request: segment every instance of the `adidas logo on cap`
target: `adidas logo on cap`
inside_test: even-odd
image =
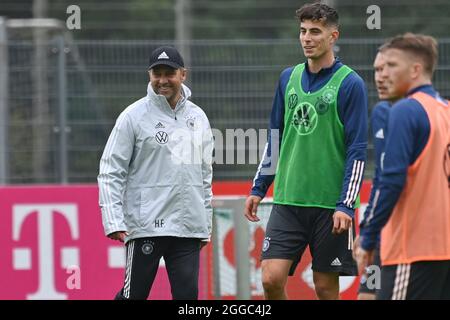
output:
[[[158,57],[158,61],[160,59],[169,59],[169,57],[164,50]]]

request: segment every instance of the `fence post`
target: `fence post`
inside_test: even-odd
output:
[[[249,223],[243,215],[243,211],[245,203],[245,197],[241,196],[234,196],[230,197],[226,196],[220,197],[215,196],[213,200],[213,208],[218,210],[225,209],[228,217],[232,219],[234,231],[234,245],[236,296],[236,300],[247,300],[251,299],[250,257],[249,256],[250,232]],[[221,245],[218,238],[217,213],[214,211],[213,218],[213,233],[214,285],[214,294],[221,297],[220,284],[220,256],[219,251]]]
[[[69,128],[67,126],[67,97],[66,74],[66,51],[64,37],[59,35],[57,38],[58,54],[58,96],[59,104],[58,102],[59,110],[59,132],[60,136],[59,141],[59,145],[60,177],[60,183],[64,184],[68,184],[68,167],[67,144],[67,133],[69,132]]]
[[[213,292],[215,300],[221,300],[220,274],[220,260],[219,249],[220,245],[218,235],[218,226],[216,214],[215,215],[213,211],[212,222],[212,234],[213,256]]]
[[[8,138],[9,134],[8,125],[9,119],[8,98],[9,88],[8,53],[8,43],[7,34],[6,19],[0,16],[0,185],[8,183],[9,168],[8,167],[8,147],[9,143]]]
[[[176,45],[180,52],[183,57],[186,67],[190,69],[192,68],[191,51],[192,29],[192,17],[191,0],[175,0],[175,35]],[[190,76],[185,84],[190,84]]]
[[[236,268],[236,291],[237,289],[236,298],[238,300],[247,300],[251,299],[250,280],[250,271],[249,248],[250,234],[248,221],[244,217],[243,213],[245,202],[245,198],[241,198],[233,201],[233,218],[235,234],[234,235],[234,241]]]

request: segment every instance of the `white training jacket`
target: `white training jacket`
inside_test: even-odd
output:
[[[192,93],[187,86],[182,85],[182,96],[175,109],[171,109],[165,97],[161,95],[157,95],[149,84],[146,96],[127,107],[119,116],[107,142],[100,163],[100,169],[98,177],[99,191],[99,202],[101,209],[105,235],[118,231],[127,231],[128,235],[125,241],[143,237],[165,236],[188,237],[206,239],[210,237],[212,226],[212,188],[212,162],[213,138],[208,118],[201,108],[188,100]]]

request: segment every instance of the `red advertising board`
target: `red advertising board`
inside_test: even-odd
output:
[[[219,235],[219,240],[223,246],[223,256],[220,256],[221,269],[221,287],[222,297],[226,299],[234,299],[236,293],[234,283],[230,283],[229,279],[234,278],[235,274],[234,245],[234,230],[230,224],[222,223],[217,227],[222,229],[217,231]],[[295,300],[316,299],[312,277],[310,249],[307,249],[297,267],[294,275],[288,278],[287,287],[287,294],[289,298]],[[252,274],[261,274],[260,255],[264,237],[264,227],[257,226],[251,229],[251,234],[250,238],[252,243],[249,254]],[[214,196],[221,196],[247,195],[251,187],[251,182],[244,182],[240,183],[232,182],[222,182],[214,185]],[[340,277],[340,283],[341,299],[356,299],[359,282],[359,277]],[[251,278],[252,299],[263,299],[263,292],[260,278],[256,277]],[[363,184],[361,192],[361,206],[360,210],[364,210],[369,199],[371,183],[366,181]],[[272,187],[266,196],[271,197],[273,193]],[[212,299],[212,287],[208,291]],[[357,214],[356,221],[358,221],[358,209]],[[359,232],[357,224],[357,232]]]
[[[98,201],[98,188],[94,185],[84,185],[82,186],[50,186],[4,187],[0,188],[0,213],[1,219],[0,232],[4,237],[0,251],[0,299],[112,299],[123,284],[125,260],[124,245],[104,237]],[[159,299],[171,299],[170,290],[165,269],[160,267],[154,286],[159,290],[152,290],[150,298]],[[204,285],[200,287],[200,297],[206,297]]]
[[[69,186],[22,186],[0,187],[0,233],[3,237],[0,253],[0,300],[9,299],[112,299],[123,283],[125,260],[124,246],[120,243],[104,237],[98,201],[98,190],[96,185],[71,185]],[[211,246],[207,246],[208,250],[203,252],[200,266],[199,299],[211,298],[212,279]],[[165,270],[161,265],[149,299],[171,299],[170,288]],[[288,283],[288,291],[295,292],[290,298],[297,299],[314,298],[313,291],[298,274]],[[242,195],[248,192],[250,184],[246,183],[218,183],[213,185],[214,195]],[[233,238],[231,229],[223,242],[223,254],[231,266],[234,266],[232,247]],[[251,254],[252,259],[258,260],[263,237],[263,230],[256,229],[253,235],[255,247]],[[343,298],[355,298],[356,283],[343,293]],[[305,257],[297,270],[299,274],[308,266],[310,258]],[[362,196],[367,199],[369,185],[365,185]]]

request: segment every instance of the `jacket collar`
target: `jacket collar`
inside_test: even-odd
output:
[[[181,91],[181,97],[176,106],[175,109],[172,109],[167,100],[163,95],[156,94],[153,89],[149,81],[147,88],[147,100],[153,105],[157,107],[162,111],[171,115],[175,114],[184,108],[187,100],[191,97],[191,91],[186,85],[182,84]]]

